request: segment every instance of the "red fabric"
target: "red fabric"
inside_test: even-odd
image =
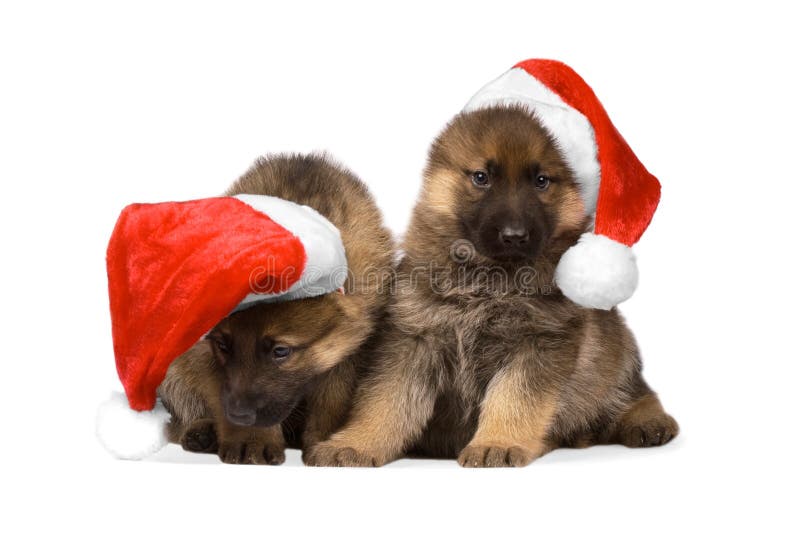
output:
[[[267,216],[235,198],[224,197],[197,201],[130,205],[123,210],[111,236],[107,252],[107,266],[113,339],[117,370],[132,409],[149,410],[155,406],[156,390],[165,377],[168,366],[236,307],[250,291],[251,277],[258,287],[272,293],[285,291],[301,277],[306,261],[305,250],[300,240]]]
[[[660,182],[649,173],[614,126],[602,105],[588,84],[569,66],[555,60],[530,59],[517,64],[514,68],[522,68],[558,95],[566,103],[586,116],[593,127],[597,144],[601,175],[595,223],[595,233],[604,235],[616,241],[630,246],[637,242],[649,224],[660,199]]]

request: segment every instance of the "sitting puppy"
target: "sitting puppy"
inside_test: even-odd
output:
[[[494,106],[458,114],[431,146],[421,194],[404,241],[405,254],[398,268],[396,296],[389,307],[389,326],[378,340],[373,370],[361,381],[348,422],[328,440],[316,446],[307,460],[311,465],[380,466],[407,453],[457,459],[461,465],[470,467],[523,466],[555,447],[617,442],[629,446],[664,445],[678,433],[678,426],[642,377],[640,359],[634,339],[617,310],[606,311],[581,307],[566,298],[553,283],[554,270],[564,252],[591,226],[576,181],[551,136],[529,110],[518,106]]]
[[[365,185],[351,173],[322,156],[271,156],[258,162],[228,190],[226,194],[260,194],[274,196],[314,208],[340,230],[350,271],[342,291],[312,298],[258,304],[228,316],[188,352],[173,362],[158,393],[172,416],[168,437],[190,451],[217,453],[225,463],[282,464],[287,444],[307,450],[340,426],[350,406],[358,363],[358,351],[374,329],[388,299],[393,248],[390,233],[383,227],[381,215]]]

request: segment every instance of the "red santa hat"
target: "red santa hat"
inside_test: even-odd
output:
[[[638,272],[634,255],[630,247],[637,242],[649,224],[660,198],[660,183],[648,172],[616,129],[590,86],[569,66],[554,60],[532,59],[520,63],[481,89],[467,104],[465,111],[496,105],[523,105],[535,115],[552,136],[578,182],[586,212],[593,219],[593,229],[580,237],[579,241],[564,254],[555,271],[555,282],[566,296],[582,306],[608,310],[633,295],[638,281]]]
[[[96,434],[107,449],[119,458],[138,459],[153,453],[166,444],[165,426],[170,416],[156,400],[156,392],[173,360],[185,352],[231,312],[255,302],[318,296],[341,288],[348,274],[345,253],[338,229],[314,209],[274,197],[253,195],[240,195],[183,202],[130,205],[123,210],[111,236],[107,252],[107,264],[112,331],[117,370],[126,393],[114,396],[99,408]]]

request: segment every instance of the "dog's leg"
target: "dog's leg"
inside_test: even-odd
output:
[[[489,384],[481,407],[477,429],[471,441],[458,456],[459,465],[466,467],[495,467],[524,466],[551,450],[553,446],[547,439],[547,433],[556,413],[557,397],[554,390],[535,388],[530,377],[521,364],[511,364],[496,375]]]
[[[171,416],[167,429],[169,442],[179,444],[187,451],[199,453],[217,453],[217,437],[215,424],[208,407],[206,399],[219,383],[212,377],[218,370],[207,342],[202,339],[183,355],[175,360],[169,368],[165,378],[158,390],[158,394]]]
[[[322,381],[314,391],[307,399],[307,412],[302,439],[303,461],[307,460],[310,450],[320,442],[330,437],[344,422],[351,404],[355,382],[355,369],[350,362],[346,361],[336,366]]]
[[[436,355],[427,344],[415,339],[399,338],[383,347],[380,361],[381,365],[371,377],[361,385],[355,396],[353,409],[349,420],[343,429],[333,435],[330,439],[319,444],[308,454],[307,464],[315,466],[380,466],[401,456],[407,446],[420,435],[432,414],[438,387],[438,372],[433,362]]]
[[[648,392],[630,405],[628,409],[622,414],[616,425],[609,442],[621,444],[630,447],[645,447],[662,445],[667,443],[679,434],[679,427],[674,418],[665,412],[656,394],[652,392]]]
[[[216,425],[213,419],[209,418],[202,418],[194,421],[183,429],[177,442],[186,450],[197,453],[212,453],[216,454],[218,451],[218,445]]]
[[[283,463],[285,459],[285,442],[280,424],[267,427],[237,426],[229,422],[224,418],[216,421],[219,443],[218,455],[223,462],[230,464],[262,464],[277,465]]]

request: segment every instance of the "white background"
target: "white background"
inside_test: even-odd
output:
[[[0,526],[3,530],[79,526],[89,531],[225,530],[351,529],[420,531],[481,528],[490,531],[586,529],[669,530],[688,525],[797,530],[798,357],[797,262],[798,133],[797,14],[766,2],[693,5],[670,2],[648,9],[643,3],[576,5],[563,1],[510,3],[487,0],[477,4],[368,6],[222,3],[111,2],[5,3],[0,8],[0,142],[3,344]],[[621,306],[641,344],[647,378],[682,426],[681,437],[666,447],[643,451],[612,447],[555,451],[524,470],[463,471],[452,461],[400,461],[380,470],[308,469],[293,452],[283,467],[234,467],[171,447],[151,460],[135,463],[113,460],[94,441],[95,406],[119,385],[113,363],[104,266],[105,245],[119,211],[129,202],[189,199],[219,194],[262,152],[328,149],[369,183],[393,230],[401,233],[416,196],[429,142],[480,86],[529,56],[557,58],[569,63],[592,84],[621,132],[663,185],[663,199],[651,227],[637,247],[642,282],[635,297]]]

